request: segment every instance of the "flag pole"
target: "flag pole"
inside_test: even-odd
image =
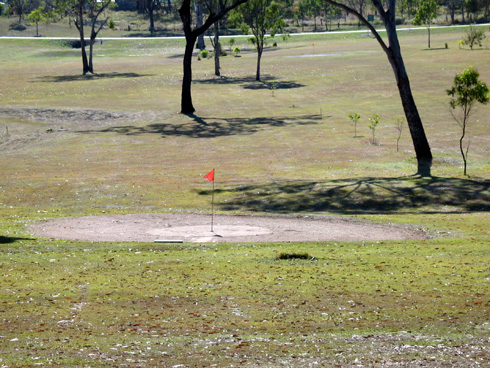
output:
[[[211,227],[211,232],[215,232],[213,231],[214,219],[214,196],[215,186],[215,182],[213,179],[212,199],[212,210]],[[214,172],[214,169],[213,170]]]
[[[215,179],[214,181],[215,173],[215,169],[212,169],[209,173],[204,176],[208,181],[212,181],[213,183],[212,196],[211,221],[211,232],[215,232],[213,231],[214,219],[214,201],[215,183]]]

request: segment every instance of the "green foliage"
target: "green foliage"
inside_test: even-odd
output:
[[[415,15],[413,22],[414,25],[420,25],[425,24],[428,29],[428,46],[430,49],[430,26],[433,19],[437,18],[437,14],[438,6],[435,0],[423,0],[419,7],[417,12]]]
[[[372,132],[372,144],[376,144],[375,133],[376,128],[380,121],[380,117],[378,114],[374,114],[370,116],[369,121],[370,122],[368,127]]]
[[[43,12],[41,8],[40,8],[33,10],[28,16],[28,20],[31,22],[38,23],[44,20],[44,16]]]
[[[241,52],[241,49],[237,46],[233,49],[233,54],[234,52],[236,56],[237,55]]]
[[[463,141],[465,137],[468,122],[474,106],[477,103],[485,104],[489,102],[489,89],[485,82],[479,81],[479,73],[477,70],[470,66],[461,73],[455,76],[452,88],[447,90],[447,94],[452,97],[449,103],[452,110],[460,109],[462,113],[458,116],[453,113],[453,116],[462,129],[462,134],[460,138],[460,150],[464,163],[464,175],[467,175],[467,157],[469,146],[469,142],[465,150],[463,146]]]
[[[474,45],[478,45],[480,48],[482,45],[482,41],[486,38],[484,29],[476,28],[472,26],[470,26],[470,27],[466,32],[464,37],[463,38],[462,43],[465,45],[469,45],[471,50],[472,49]]]
[[[349,118],[352,122],[354,125],[355,132],[354,137],[357,137],[357,124],[361,116],[356,112],[353,114],[349,114]]]
[[[234,43],[235,45],[235,40],[233,37],[229,39],[229,42],[230,52],[233,48]]]
[[[245,34],[251,31],[253,36],[250,40],[259,50],[263,49],[265,42],[268,38],[273,38],[276,34],[284,29],[286,24],[281,15],[279,4],[271,0],[250,0],[243,4],[230,14],[230,21],[242,29]],[[267,32],[271,35],[269,37],[265,36]]]
[[[115,21],[111,19],[112,20],[109,20],[108,24],[108,28],[114,31],[116,26],[116,25]]]
[[[489,99],[489,89],[486,84],[478,79],[480,75],[477,70],[470,66],[461,73],[455,76],[453,87],[447,91],[447,94],[452,97],[450,103],[451,108],[454,109],[460,107],[469,112],[470,112],[472,107],[476,102],[484,104],[488,103]]]
[[[436,0],[426,0],[422,1],[414,18],[413,23],[415,25],[420,25],[424,24],[429,26],[433,22],[431,21],[437,17],[437,12],[438,6]]]
[[[41,3],[39,7],[31,12],[28,16],[28,20],[35,23],[36,25],[36,37],[39,36],[38,27],[39,22],[43,22],[46,18],[44,14],[45,3]]]
[[[201,49],[200,56],[205,59],[208,58],[209,55],[209,51],[206,49],[202,50]]]

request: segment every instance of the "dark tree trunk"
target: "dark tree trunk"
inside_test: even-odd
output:
[[[215,74],[216,76],[220,76],[220,64],[221,46],[219,40],[219,22],[215,22],[214,25],[214,54],[215,70]]]
[[[192,99],[191,91],[192,79],[192,56],[197,37],[190,35],[186,37],[186,44],[184,57],[183,62],[183,80],[182,84],[181,107],[181,113],[186,114],[191,114],[196,111],[193,106]]]
[[[411,89],[409,78],[403,60],[394,22],[386,22],[386,26],[390,47],[385,50],[395,75],[396,80],[402,104],[405,114],[414,146],[418,164],[418,169],[417,174],[424,176],[430,176],[430,172],[432,163],[432,156],[430,148],[423,126]]]
[[[202,27],[203,23],[203,6],[201,2],[195,2],[196,22],[196,27],[198,28]],[[204,40],[204,35],[200,34],[197,39],[197,43],[196,47],[200,50],[204,50],[206,48]]]
[[[83,8],[81,3],[78,10],[79,12],[77,19],[76,18],[75,24],[79,32],[80,37],[81,55],[82,59],[82,63],[83,75],[85,75],[89,72],[91,72],[87,56],[86,49],[84,33],[84,29]]]
[[[263,46],[259,46],[258,44],[257,49],[257,60],[256,77],[256,81],[260,81],[261,79],[260,74],[261,76],[261,58],[263,50]]]
[[[150,22],[149,32],[150,30],[150,36],[153,37],[155,36],[154,14],[154,5],[153,0],[148,0],[147,4],[147,8]]]

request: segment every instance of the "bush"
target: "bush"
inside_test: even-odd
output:
[[[209,55],[209,51],[205,49],[201,51],[200,54],[203,59],[206,59]]]
[[[470,25],[470,29],[466,31],[466,33],[464,37],[463,38],[463,43],[470,46],[470,49],[473,49],[473,46],[476,44],[481,47],[482,45],[482,41],[486,38],[484,29],[478,29],[471,26]]]

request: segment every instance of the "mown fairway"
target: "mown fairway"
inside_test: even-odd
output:
[[[432,50],[426,50],[426,30],[400,32],[403,52],[417,102],[434,155],[433,178],[414,178],[416,164],[406,125],[396,152],[395,115],[403,115],[390,65],[374,39],[361,34],[310,36],[296,36],[263,54],[263,82],[254,82],[255,52],[240,38],[241,55],[222,57],[222,78],[213,77],[213,60],[194,60],[194,117],[179,115],[183,43],[179,40],[118,40],[96,45],[95,68],[98,76],[82,77],[79,51],[48,40],[0,40],[0,171],[0,367],[51,366],[164,367],[237,366],[397,366],[462,367],[490,365],[490,254],[489,250],[490,166],[489,106],[480,106],[473,116],[468,172],[471,178],[463,177],[458,146],[459,128],[449,113],[447,91],[455,75],[471,64],[480,71],[482,81],[490,82],[490,51],[458,49],[462,29],[432,31]],[[429,240],[393,242],[228,244],[224,245],[200,244],[169,245],[141,243],[78,242],[36,238],[29,233],[27,224],[41,218],[119,213],[158,212],[210,213],[210,185],[202,176],[216,167],[217,211],[230,214],[339,214],[385,223],[408,223],[434,236]],[[382,118],[375,135],[380,145],[369,145],[368,117],[376,112]],[[313,260],[276,260],[282,252],[307,252]],[[358,111],[361,115],[357,139],[347,114]]]

